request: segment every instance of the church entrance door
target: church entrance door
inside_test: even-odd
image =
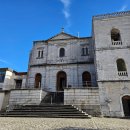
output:
[[[130,96],[126,96],[122,97],[122,101],[124,112],[125,117],[126,116],[130,116]]]
[[[65,72],[63,71],[61,71],[57,73],[57,83],[56,84],[57,88],[57,92],[55,93],[55,97],[54,100],[55,98],[55,103],[63,103],[64,101],[64,88],[66,87],[67,83],[67,76]]]

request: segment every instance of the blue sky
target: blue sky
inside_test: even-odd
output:
[[[92,17],[93,15],[102,14],[120,11],[125,11],[130,10],[130,0],[0,0],[0,56],[0,67],[8,67],[13,69],[17,71],[27,71],[28,61],[29,57],[29,53],[32,47],[32,41],[39,40],[44,40],[49,38],[55,35],[61,31],[61,27],[65,27],[65,32],[76,36],[78,31],[81,37],[91,36]]]

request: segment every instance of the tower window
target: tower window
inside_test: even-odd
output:
[[[117,67],[118,71],[127,71],[125,63],[123,59],[118,59],[117,62]]]
[[[120,76],[128,76],[125,62],[123,59],[119,59],[115,62],[117,62],[117,67],[119,77]]]
[[[117,29],[112,29],[111,32],[111,40],[113,45],[121,45],[122,44],[121,39],[120,31]]]
[[[112,29],[111,32],[111,37],[112,41],[121,41],[120,31],[117,29]]]

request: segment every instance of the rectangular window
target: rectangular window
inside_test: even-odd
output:
[[[3,83],[5,78],[5,73],[7,72],[3,71],[0,71],[0,83]]]
[[[41,58],[43,58],[43,49],[41,52]]]
[[[38,57],[36,58],[43,58],[43,50],[38,50]]]
[[[16,84],[15,88],[18,89],[20,89],[22,85],[22,80],[15,80]]]
[[[83,48],[82,49],[82,56],[87,56],[88,54],[88,49],[89,48],[85,47]]]
[[[38,51],[38,58],[40,58],[40,51]]]

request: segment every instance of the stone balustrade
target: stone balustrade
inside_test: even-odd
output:
[[[122,45],[122,41],[112,41],[112,45]]]
[[[127,71],[118,71],[118,75],[121,76],[128,76],[128,75]]]

